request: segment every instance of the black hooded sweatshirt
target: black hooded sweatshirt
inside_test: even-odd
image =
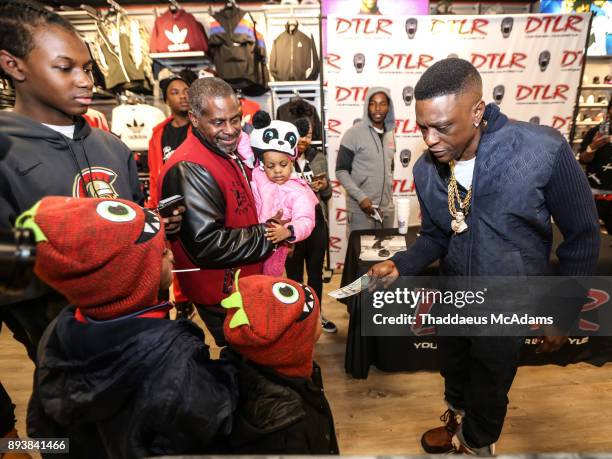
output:
[[[65,309],[47,329],[40,343],[33,392],[28,408],[27,424],[30,437],[70,438],[70,458],[131,458],[178,454],[211,454],[227,452],[225,437],[229,435],[238,398],[238,372],[234,364],[222,359],[211,361],[202,330],[191,321],[128,317],[94,323],[81,323],[74,318],[74,306]]]
[[[46,196],[103,197],[116,197],[142,203],[143,198],[139,183],[136,165],[131,152],[125,144],[112,134],[89,126],[82,117],[77,117],[74,135],[71,139],[36,121],[14,112],[0,112],[0,131],[10,137],[12,144],[7,155],[0,163],[0,228],[11,229],[17,216],[29,209],[39,200]],[[29,299],[40,297],[50,291],[37,281],[28,287],[25,297]],[[82,186],[83,181],[88,185]]]

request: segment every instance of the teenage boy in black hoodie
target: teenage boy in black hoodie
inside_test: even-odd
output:
[[[129,149],[112,134],[90,127],[82,117],[91,103],[93,94],[92,59],[85,44],[68,21],[37,3],[21,0],[1,0],[0,5],[0,72],[7,75],[15,88],[16,102],[13,112],[0,112],[0,132],[8,135],[12,141],[12,146],[4,160],[0,162],[0,228],[10,228],[19,214],[28,209],[42,197],[52,195],[119,198],[143,202],[136,166]],[[26,346],[29,356],[34,360],[39,339],[49,322],[66,303],[65,299],[36,280],[28,286],[24,295],[18,298],[0,298],[0,320],[10,327],[16,338]],[[16,436],[10,398],[0,388],[0,435]],[[179,216],[165,220],[167,235],[177,230],[180,220]]]
[[[166,247],[160,220],[156,214],[126,200],[47,197],[17,220],[17,226],[32,229],[38,241],[34,270],[38,276],[67,297],[72,306],[65,308],[46,330],[40,343],[32,397],[28,409],[28,434],[34,438],[70,438],[70,456],[80,458],[124,458],[192,454],[212,454],[226,451],[224,437],[229,434],[238,397],[236,367],[224,360],[210,360],[201,329],[188,320],[171,321],[167,319],[170,303],[158,301],[158,290],[169,288],[172,278],[173,254]]]

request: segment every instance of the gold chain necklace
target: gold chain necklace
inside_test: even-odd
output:
[[[469,228],[465,220],[471,203],[472,187],[470,186],[463,201],[461,199],[454,172],[454,161],[450,161],[450,180],[448,186],[448,206],[449,212],[453,218],[451,222],[451,229],[457,234],[463,233]],[[459,202],[459,210],[456,209],[455,202]]]

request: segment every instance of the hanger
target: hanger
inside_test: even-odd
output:
[[[169,0],[170,6],[169,5],[169,10],[173,13],[175,13],[182,8],[176,0]]]
[[[292,97],[290,99],[291,102],[297,102],[303,100],[299,93],[298,89],[294,88],[292,91],[293,93]]]
[[[287,32],[292,33],[296,30],[297,30],[299,24],[297,19],[293,17],[290,17],[286,24],[286,28]]]
[[[82,4],[81,6],[80,4],[80,9],[81,9],[87,13],[87,15],[98,21],[102,20],[101,19],[99,12],[94,8],[88,5],[86,5]]]
[[[241,100],[245,97],[244,96],[242,91],[243,90],[239,88],[234,90],[238,99]]]
[[[224,9],[229,9],[238,8],[238,6],[235,0],[229,0],[227,1],[226,1]]]

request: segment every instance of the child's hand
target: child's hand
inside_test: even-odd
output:
[[[288,229],[280,225],[275,223],[271,223],[269,228],[266,231],[266,238],[276,244],[291,237],[291,231]]]

